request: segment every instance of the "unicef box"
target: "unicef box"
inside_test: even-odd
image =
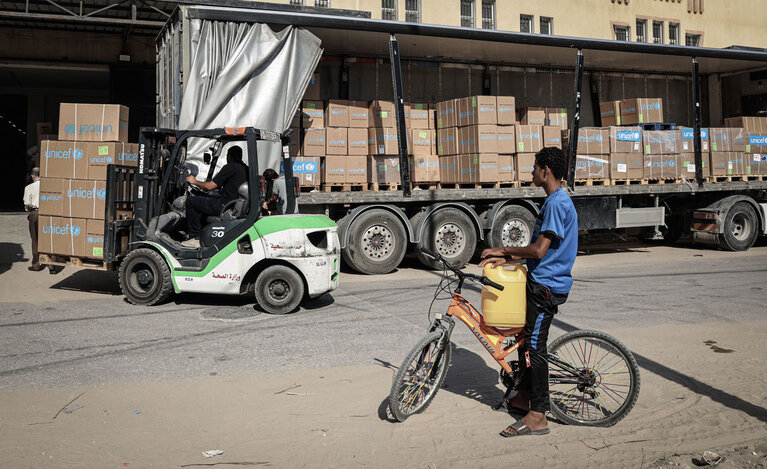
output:
[[[85,146],[88,164],[87,179],[104,181],[106,178],[106,169],[108,164],[113,164],[131,166],[137,166],[138,156],[138,144],[125,143],[121,142],[116,142],[112,143],[91,143]]]
[[[84,219],[79,219],[49,216],[40,216],[38,224],[38,248],[41,253],[67,256],[86,257],[87,221]]]
[[[299,178],[299,182],[300,186],[318,186],[322,184],[321,159],[318,157],[295,157],[293,160],[293,175]]]
[[[89,144],[82,142],[58,141],[52,141],[46,140],[41,142],[40,153],[40,173],[42,178],[73,178],[88,179],[88,160],[86,157],[87,148]]]
[[[128,142],[128,132],[129,108],[121,105],[101,104],[88,104],[60,103],[58,140],[74,141],[119,142]]]

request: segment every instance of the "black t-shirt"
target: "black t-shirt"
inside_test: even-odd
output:
[[[238,191],[240,185],[248,180],[248,167],[240,161],[227,163],[212,180],[220,189],[221,197],[224,204],[239,198]]]

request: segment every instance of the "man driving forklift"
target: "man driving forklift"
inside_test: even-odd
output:
[[[194,175],[187,176],[186,182],[205,191],[212,191],[220,188],[219,193],[201,196],[188,196],[186,202],[186,216],[188,227],[188,239],[181,244],[190,248],[200,248],[199,238],[201,233],[203,217],[219,215],[223,207],[229,202],[238,198],[238,189],[243,183],[248,181],[248,169],[242,160],[243,152],[241,147],[233,146],[228,149],[227,156],[227,164],[209,181],[198,181]]]

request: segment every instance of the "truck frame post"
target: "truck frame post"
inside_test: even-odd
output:
[[[570,128],[567,177],[567,185],[574,191],[575,172],[579,127],[580,121],[580,113],[582,93],[582,84],[584,63],[584,59],[582,49],[578,49],[576,63],[574,89],[574,113]]]
[[[702,185],[704,181],[703,179],[702,166],[701,135],[701,97],[700,90],[699,67],[696,57],[692,57],[692,85],[694,112],[694,143],[695,165],[695,172],[697,184]]]
[[[400,172],[403,197],[411,197],[409,161],[407,147],[407,136],[404,112],[403,89],[401,71],[401,65],[398,47],[398,42],[394,34],[390,34],[390,55],[392,74],[394,100],[395,104],[398,139],[398,148],[400,164]]]
[[[293,162],[289,147],[290,141],[290,137],[286,135],[281,136],[282,157],[285,181],[286,181],[287,203],[286,213],[290,214],[296,212],[297,200],[295,190],[295,184],[293,172]],[[248,141],[248,145],[250,145],[250,138]],[[256,145],[254,145],[254,152],[255,150]],[[249,152],[252,149],[248,148]]]

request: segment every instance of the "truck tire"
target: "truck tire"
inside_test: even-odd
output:
[[[509,205],[504,207],[496,213],[494,223],[487,240],[488,247],[523,247],[529,245],[535,226],[535,216],[528,210],[523,207],[515,205]]]
[[[719,244],[722,249],[733,251],[743,251],[749,249],[754,243],[758,234],[758,219],[755,211],[751,205],[746,202],[738,202],[731,207],[726,214],[724,222],[723,233],[719,235]]]
[[[354,270],[364,274],[385,274],[391,272],[400,264],[406,252],[408,241],[405,228],[397,216],[386,210],[374,209],[361,214],[350,226],[348,244],[342,251],[343,260]]]
[[[437,211],[426,221],[422,236],[415,251],[419,261],[426,266],[433,269],[442,269],[442,264],[422,254],[420,248],[424,248],[438,253],[453,266],[457,268],[462,268],[469,262],[476,248],[477,236],[474,225],[468,215],[458,209],[452,208],[446,208]]]
[[[293,269],[284,265],[273,265],[266,268],[260,273],[256,279],[254,288],[256,301],[266,312],[273,314],[284,314],[289,313],[295,310],[303,298],[305,290],[303,280],[299,274]]]
[[[128,253],[120,266],[118,277],[121,290],[129,302],[136,305],[153,305],[166,301],[173,291],[173,287],[170,268],[164,258],[157,252],[148,248],[139,248]]]

